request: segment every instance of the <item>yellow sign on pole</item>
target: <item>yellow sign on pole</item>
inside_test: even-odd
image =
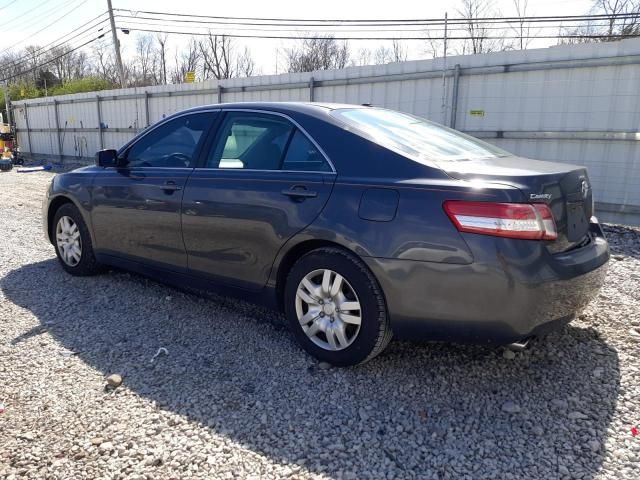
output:
[[[194,83],[195,81],[195,72],[191,71],[187,71],[189,72],[186,72],[185,79],[186,83]]]

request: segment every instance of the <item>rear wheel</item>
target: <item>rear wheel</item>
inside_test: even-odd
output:
[[[75,205],[68,203],[61,206],[57,211],[54,217],[52,236],[57,256],[63,268],[70,274],[80,276],[92,275],[100,271],[100,266],[95,257],[89,232],[87,227],[79,211]]]
[[[354,365],[368,361],[384,350],[392,336],[383,295],[375,278],[359,259],[350,253],[337,248],[322,248],[308,253],[298,260],[289,273],[285,287],[285,312],[296,337],[305,350],[320,360],[339,366]]]

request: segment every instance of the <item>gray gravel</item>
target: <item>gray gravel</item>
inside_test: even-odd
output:
[[[393,343],[385,353],[363,367],[348,369],[326,368],[303,353],[289,335],[280,316],[248,304],[224,298],[204,298],[174,290],[135,275],[115,271],[94,278],[73,278],[63,272],[40,231],[40,204],[50,173],[24,174],[0,173],[0,404],[0,478],[481,478],[637,478],[640,470],[640,436],[632,437],[631,428],[640,422],[640,229],[607,227],[614,255],[605,289],[577,321],[524,352],[504,355],[500,349],[442,344]]]

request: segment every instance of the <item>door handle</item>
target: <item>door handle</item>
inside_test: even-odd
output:
[[[302,201],[308,198],[314,198],[318,196],[318,192],[308,190],[305,185],[295,185],[288,189],[282,190],[282,194],[289,197],[293,200]]]
[[[163,190],[168,191],[178,191],[182,189],[183,188],[179,186],[173,181],[166,181],[161,187]]]

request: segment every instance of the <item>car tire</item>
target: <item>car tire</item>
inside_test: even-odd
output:
[[[11,160],[6,160],[2,159],[1,161],[0,159],[0,171],[11,171],[13,167],[13,164]]]
[[[87,276],[96,274],[100,272],[101,266],[96,260],[89,231],[85,222],[77,207],[70,203],[66,203],[56,211],[51,229],[51,234],[57,257],[65,271],[75,276]],[[79,245],[79,252],[77,248],[76,239]]]
[[[338,366],[351,366],[367,362],[379,354],[386,348],[392,337],[385,300],[378,282],[361,260],[349,252],[338,248],[328,247],[311,251],[300,258],[289,271],[284,288],[284,309],[291,328],[298,341],[305,350],[317,359]]]

